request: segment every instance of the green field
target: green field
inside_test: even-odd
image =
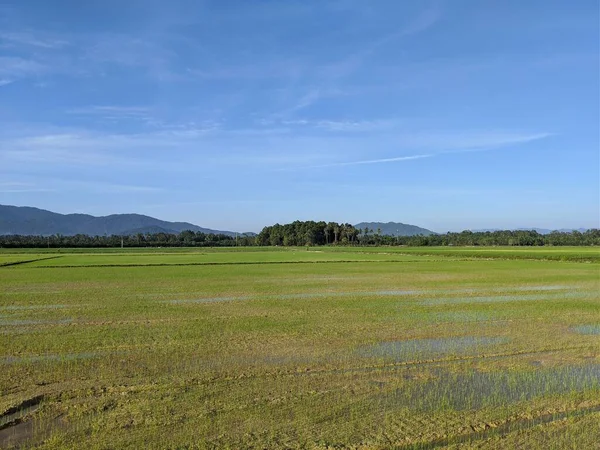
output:
[[[600,250],[596,248],[369,248],[319,248],[39,250],[0,250],[0,448],[199,448],[411,449],[422,448],[541,449],[600,448]]]

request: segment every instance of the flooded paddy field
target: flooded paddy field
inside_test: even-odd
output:
[[[0,298],[0,448],[314,448],[318,449],[501,448],[597,448],[600,437],[600,254],[599,249],[469,249],[343,248],[308,249],[169,249],[89,251],[0,251]]]

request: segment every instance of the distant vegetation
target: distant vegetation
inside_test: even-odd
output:
[[[582,233],[578,231],[567,232],[555,231],[544,235],[532,230],[481,232],[464,231],[459,233],[451,233],[426,236],[402,237],[397,238],[383,237],[381,244],[416,246],[532,246],[577,246],[600,245],[600,229],[590,229]]]
[[[231,235],[196,232],[187,230],[177,234],[173,234],[161,232],[157,233],[140,233],[133,235],[92,236],[81,234],[70,236],[55,235],[49,236],[9,235],[0,236],[0,248],[83,248],[122,247],[218,247],[249,246],[255,245],[255,237],[249,235],[229,236]]]
[[[334,222],[296,221],[292,223],[283,225],[277,224],[265,227],[256,238],[256,245],[269,245],[274,246],[278,245],[289,246],[340,244],[346,245],[360,243],[359,236],[362,231],[347,223],[341,224]]]
[[[248,234],[233,235],[208,233],[188,230],[177,233],[139,233],[132,235],[91,236],[82,234],[71,236],[56,235],[48,236],[8,235],[0,236],[0,247],[9,248],[56,248],[129,247],[197,247],[272,246],[320,246],[325,245],[348,246],[377,246],[381,245],[421,247],[427,246],[600,246],[600,229],[592,229],[582,232],[577,231],[565,232],[555,231],[545,235],[532,230],[479,232],[466,231],[455,233],[408,236],[390,236],[383,234],[380,229],[357,228],[353,225],[333,222],[296,221],[290,224],[266,226],[258,235]]]
[[[391,236],[414,236],[419,235],[428,236],[436,233],[427,229],[413,225],[396,222],[390,222],[386,223],[378,222],[362,222],[353,226],[361,230],[368,228],[379,234]]]

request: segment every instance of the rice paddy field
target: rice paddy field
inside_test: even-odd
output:
[[[36,250],[0,250],[0,448],[85,449],[133,448],[180,449],[430,449],[600,449],[600,249],[596,248],[320,248]]]

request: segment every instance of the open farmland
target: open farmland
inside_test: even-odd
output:
[[[2,251],[0,260],[0,447],[71,448],[350,448],[358,449],[417,448],[600,448],[600,252],[595,248],[324,248],[302,248],[198,249],[54,250]]]

